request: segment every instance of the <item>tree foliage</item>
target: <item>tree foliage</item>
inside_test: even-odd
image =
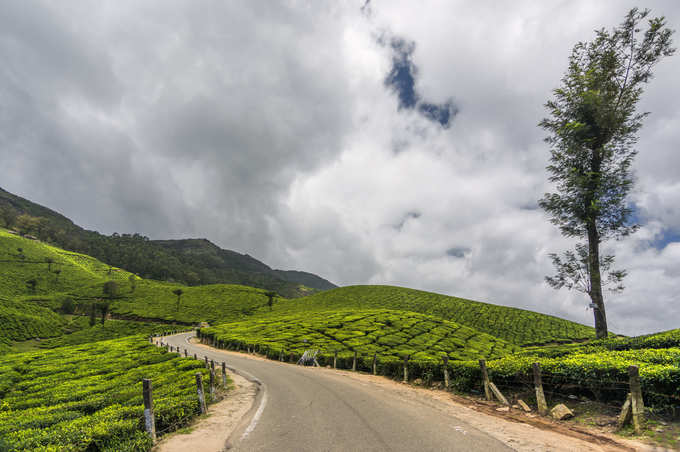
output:
[[[600,268],[603,261],[599,255],[600,242],[608,239],[624,237],[636,231],[638,227],[631,219],[632,210],[627,198],[634,182],[631,168],[636,152],[637,135],[648,112],[637,112],[637,104],[643,91],[643,87],[652,77],[652,68],[664,57],[672,55],[675,50],[671,45],[672,30],[667,29],[664,17],[648,19],[646,31],[639,28],[650,12],[633,8],[626,16],[623,23],[611,30],[599,29],[591,42],[580,42],[574,46],[561,86],[553,91],[554,97],[545,104],[550,114],[538,124],[549,133],[546,141],[551,147],[550,163],[547,168],[550,181],[556,185],[556,192],[546,194],[538,203],[550,216],[550,221],[560,228],[563,235],[587,240],[588,292],[595,307],[595,326],[599,337],[607,336],[607,328]],[[566,262],[552,259],[557,265],[558,279],[569,280],[569,271],[577,270],[582,263],[578,250],[572,257],[565,255]]]
[[[556,276],[547,276],[545,279],[551,287],[558,289],[565,287],[570,290],[575,290],[589,295],[591,292],[591,284],[589,260],[588,245],[580,243],[575,246],[575,251],[565,251],[562,257],[555,253],[548,254],[557,272]],[[607,274],[607,279],[603,282],[602,286],[612,286],[608,289],[612,292],[620,292],[624,289],[623,280],[627,273],[625,270],[612,270],[611,268],[615,260],[613,255],[600,256],[600,271]]]

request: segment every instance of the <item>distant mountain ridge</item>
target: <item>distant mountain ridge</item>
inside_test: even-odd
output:
[[[82,228],[63,215],[50,209],[8,192],[0,188],[0,227],[12,228],[68,250],[90,255],[110,265],[122,268],[146,278],[181,282],[191,285],[197,285],[221,283],[246,285],[274,291],[285,297],[298,297],[337,287],[331,282],[312,273],[290,270],[277,270],[248,255],[221,248],[206,239],[152,240],[139,234],[113,234],[109,236]]]

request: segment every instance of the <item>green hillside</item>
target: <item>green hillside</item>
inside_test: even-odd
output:
[[[285,297],[298,297],[337,286],[318,276],[305,272],[275,270],[251,256],[220,248],[206,239],[152,240],[139,234],[113,234],[109,236],[81,228],[63,215],[0,188],[0,227],[9,228],[28,234],[68,250],[83,253],[115,266],[126,269],[145,278],[182,282],[188,285],[214,284],[219,283],[246,285],[275,291]]]
[[[182,358],[177,354],[167,352],[148,343],[145,338],[134,337],[58,349],[0,356],[0,450],[83,451],[87,450],[132,451],[150,450],[150,437],[144,432],[142,389],[142,378],[150,378],[153,384],[155,417],[157,431],[173,430],[184,425],[199,412],[196,395],[195,374],[200,371],[208,381],[208,371],[201,361]],[[205,397],[210,398],[209,390]]]
[[[304,298],[292,300],[283,300],[276,305],[275,311],[280,314],[307,311],[329,311],[339,309],[392,309],[422,313],[452,321],[478,330],[518,345],[525,345],[591,339],[595,337],[593,328],[563,319],[526,310],[496,305],[411,289],[391,286],[348,286],[327,291]]]
[[[310,312],[342,310],[388,309],[425,314],[457,323],[518,345],[526,345],[553,342],[564,342],[593,338],[593,328],[562,319],[525,310],[500,306],[410,289],[387,286],[354,286],[334,289],[307,297],[291,299],[277,298],[272,312],[268,312],[266,290],[244,286],[219,284],[199,286],[188,286],[139,278],[124,270],[111,267],[89,256],[66,251],[39,241],[31,240],[0,230],[0,270],[4,276],[0,280],[0,295],[47,306],[58,312],[65,297],[74,300],[76,313],[87,315],[93,303],[108,303],[112,314],[117,318],[189,325],[204,321],[214,324],[238,321],[254,316],[258,318]],[[103,289],[106,281],[115,281],[117,288],[115,295],[105,294]],[[35,288],[26,284],[35,279]],[[178,289],[182,291],[179,300],[175,293]]]
[[[379,354],[380,359],[398,358],[408,354],[414,359],[433,359],[439,361],[444,354],[458,360],[499,357],[517,351],[518,347],[500,339],[467,327],[431,316],[409,312],[385,310],[367,310],[363,311],[342,311],[303,313],[243,321],[202,329],[201,333],[228,344],[231,348],[251,346],[257,346],[260,351],[267,349],[299,354],[308,349],[319,349],[325,356],[337,352],[343,356],[357,351],[361,355]]]
[[[64,333],[64,329],[66,322],[62,317],[55,313],[50,309],[23,302],[0,298],[0,348],[0,352],[5,352],[9,350],[13,341],[23,341],[37,337],[45,338],[58,336]]]

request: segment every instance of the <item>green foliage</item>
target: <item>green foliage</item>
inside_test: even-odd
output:
[[[119,286],[117,282],[112,280],[105,282],[103,286],[103,294],[109,298],[110,299],[112,299],[118,296],[119,292]],[[109,269],[109,273],[110,275],[110,271]]]
[[[327,311],[349,309],[390,309],[423,313],[458,323],[518,345],[540,344],[550,342],[569,342],[574,340],[594,338],[594,330],[590,327],[555,317],[530,311],[468,300],[444,295],[404,288],[389,286],[348,286],[293,300],[281,300],[277,305],[276,315],[299,312]]]
[[[63,296],[62,298],[61,296],[60,308],[60,312],[64,314],[73,314],[75,311],[76,306],[75,303],[71,297],[67,296]]]
[[[602,262],[613,261],[613,256],[600,257],[600,245],[603,241],[628,235],[636,231],[628,196],[634,182],[631,168],[636,152],[637,134],[647,113],[638,113],[637,108],[644,86],[652,77],[652,67],[663,58],[674,54],[671,39],[673,31],[667,28],[663,17],[649,19],[646,31],[642,31],[644,20],[650,11],[634,9],[630,10],[622,24],[611,30],[599,29],[591,42],[580,42],[574,46],[561,86],[553,91],[554,97],[545,104],[550,115],[538,124],[550,134],[545,141],[550,144],[549,181],[556,185],[556,192],[545,194],[538,204],[550,215],[550,220],[566,236],[587,240],[587,245],[577,245],[578,258],[568,251],[563,262],[553,254],[552,258],[558,272],[557,276],[546,279],[555,289],[563,286],[580,288],[590,296],[594,309],[595,326],[598,338],[606,338],[608,333],[603,294],[601,270]],[[609,278],[620,287],[625,271],[609,273]],[[580,269],[586,263],[585,275]],[[587,284],[578,283],[587,278]]]
[[[45,351],[8,355],[0,358],[0,374],[4,376],[0,382],[0,435],[11,450],[58,450],[63,451],[106,450],[129,451],[151,449],[151,444],[144,430],[142,390],[142,378],[150,378],[153,382],[156,418],[156,426],[159,431],[184,425],[199,409],[195,391],[195,373],[200,372],[206,378],[209,374],[201,362],[183,358],[152,346],[144,338],[134,337]]]
[[[109,319],[103,328],[101,324],[95,323],[93,327],[89,327],[87,316],[74,316],[65,328],[65,334],[51,338],[39,341],[36,345],[37,348],[50,349],[70,345],[76,345],[143,334],[147,336],[151,334],[179,328],[175,326],[156,323]]]
[[[58,315],[49,309],[30,303],[25,302],[0,299],[0,339],[0,350],[7,350],[13,341],[22,341],[37,337],[53,337],[62,334],[65,322],[62,317]]]
[[[417,360],[440,360],[443,355],[447,355],[452,359],[466,359],[499,357],[519,349],[510,343],[461,325],[430,316],[409,312],[386,310],[366,310],[362,311],[339,311],[304,313],[224,324],[216,327],[201,329],[201,334],[222,342],[232,348],[256,347],[261,351],[269,350],[275,354],[281,351],[301,354],[308,349],[320,349],[326,361],[336,350],[343,359],[350,358],[355,350],[363,356],[378,354],[380,360],[396,359],[408,355]]]

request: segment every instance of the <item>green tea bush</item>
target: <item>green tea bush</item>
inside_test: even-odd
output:
[[[153,383],[157,430],[161,431],[182,425],[199,412],[195,384],[195,373],[200,372],[207,378],[208,374],[202,362],[186,359],[153,346],[140,336],[77,346],[65,347],[44,351],[7,355],[0,358],[0,440],[11,450],[22,451],[45,450],[64,451],[107,450],[116,451],[149,450],[151,446],[149,439],[144,430],[142,388],[142,378],[151,378]]]
[[[359,368],[370,369],[373,355],[377,354],[381,366],[392,366],[392,361],[399,362],[407,354],[416,362],[441,362],[442,356],[446,355],[453,360],[500,357],[519,348],[503,340],[458,324],[418,313],[387,310],[367,310],[362,311],[345,311],[315,312],[263,318],[225,324],[200,330],[200,335],[226,348],[242,350],[251,347],[268,356],[277,359],[283,351],[288,360],[291,352],[298,356],[308,349],[319,349],[321,353],[319,360],[325,364],[331,362],[336,350],[340,367],[351,367],[355,350],[360,357]]]
[[[314,295],[292,300],[282,300],[275,306],[275,316],[297,312],[326,311],[349,309],[389,309],[421,313],[452,321],[505,340],[518,345],[542,344],[550,342],[568,342],[585,339],[595,339],[594,328],[556,317],[516,308],[496,305],[411,289],[391,286],[347,286],[318,293]]]

